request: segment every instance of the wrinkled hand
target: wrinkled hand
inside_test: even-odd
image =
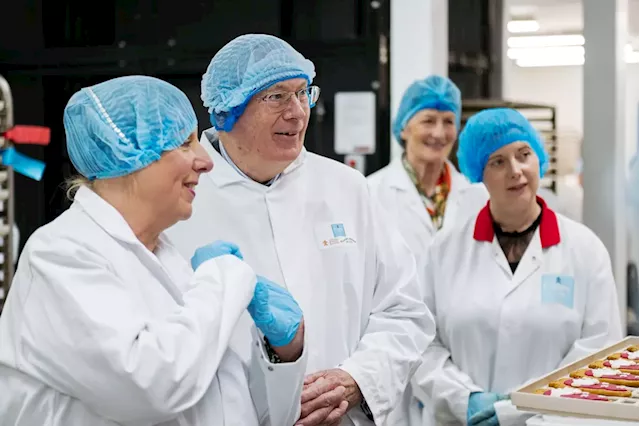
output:
[[[203,263],[209,259],[224,255],[234,255],[243,261],[243,256],[238,246],[233,243],[219,240],[199,248],[195,252],[191,260],[191,264],[194,271]]]
[[[351,408],[359,404],[362,398],[360,390],[354,379],[346,371],[339,369],[330,369],[308,375],[305,379],[302,395],[302,403],[300,419],[295,426],[331,426],[338,425],[342,416]]]
[[[267,338],[269,342],[274,348],[288,345],[292,342],[298,331],[303,316],[302,311],[293,297],[286,289],[262,276],[258,276],[253,298],[247,308],[249,313],[257,326]]]

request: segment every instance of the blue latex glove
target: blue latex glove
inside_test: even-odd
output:
[[[191,264],[194,271],[204,262],[213,258],[224,255],[234,255],[243,261],[243,256],[238,246],[233,243],[224,241],[216,241],[212,243],[199,248],[195,252],[191,260]]]
[[[469,398],[467,414],[467,426],[498,426],[499,422],[495,410],[494,403],[502,400],[509,399],[509,395],[504,395],[486,392],[475,392],[470,394]]]
[[[290,293],[284,288],[259,275],[253,297],[247,309],[254,321],[256,325],[268,339],[270,344],[275,347],[285,346],[291,342],[296,334],[302,319],[303,314],[298,304]]]
[[[493,405],[492,405],[478,412],[468,419],[468,426],[499,426],[499,421],[495,409]]]

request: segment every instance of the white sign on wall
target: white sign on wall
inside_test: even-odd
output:
[[[359,154],[371,154],[375,153],[376,143],[376,98],[374,92],[339,92],[335,94],[334,103],[335,108],[334,121],[334,150],[338,155]]]

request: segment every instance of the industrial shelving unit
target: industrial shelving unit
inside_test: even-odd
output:
[[[556,115],[556,108],[552,106],[539,104],[501,100],[485,100],[487,99],[476,100],[470,99],[462,101],[461,128],[463,128],[469,118],[476,113],[489,108],[511,108],[517,110],[523,114],[541,134],[545,141],[545,145],[548,155],[549,153],[550,166],[546,174],[542,180],[541,185],[550,189],[555,193],[557,189],[558,173],[558,145]],[[457,143],[450,155],[450,160],[457,166],[456,151],[457,153]]]

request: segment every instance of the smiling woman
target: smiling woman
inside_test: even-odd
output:
[[[212,161],[196,138],[196,115],[186,95],[174,86],[149,76],[120,77],[80,90],[69,101],[63,113],[69,157],[82,177],[69,185],[75,192],[72,206],[52,222],[37,230],[27,241],[0,322],[0,419],[11,425],[127,424],[204,426],[215,424],[272,425],[293,424],[297,416],[306,364],[302,312],[289,292],[258,276],[244,261],[238,245],[222,241],[208,241],[191,253],[191,266],[167,238],[165,229],[191,216],[198,176],[212,170]],[[246,364],[228,347],[232,335],[246,342],[254,350]],[[256,326],[238,334],[236,323],[247,310]],[[272,364],[266,356],[267,348],[278,355],[279,364]],[[234,394],[232,409],[222,395]],[[278,304],[270,303],[277,293]]]
[[[455,225],[461,214],[479,207],[486,202],[487,194],[483,185],[471,185],[448,159],[457,137],[460,125],[461,103],[461,93],[455,84],[446,77],[434,75],[414,82],[404,93],[393,124],[393,132],[397,141],[404,149],[403,155],[381,170],[371,175],[369,181],[372,190],[396,220],[405,239],[416,255],[423,252],[439,230]]]

